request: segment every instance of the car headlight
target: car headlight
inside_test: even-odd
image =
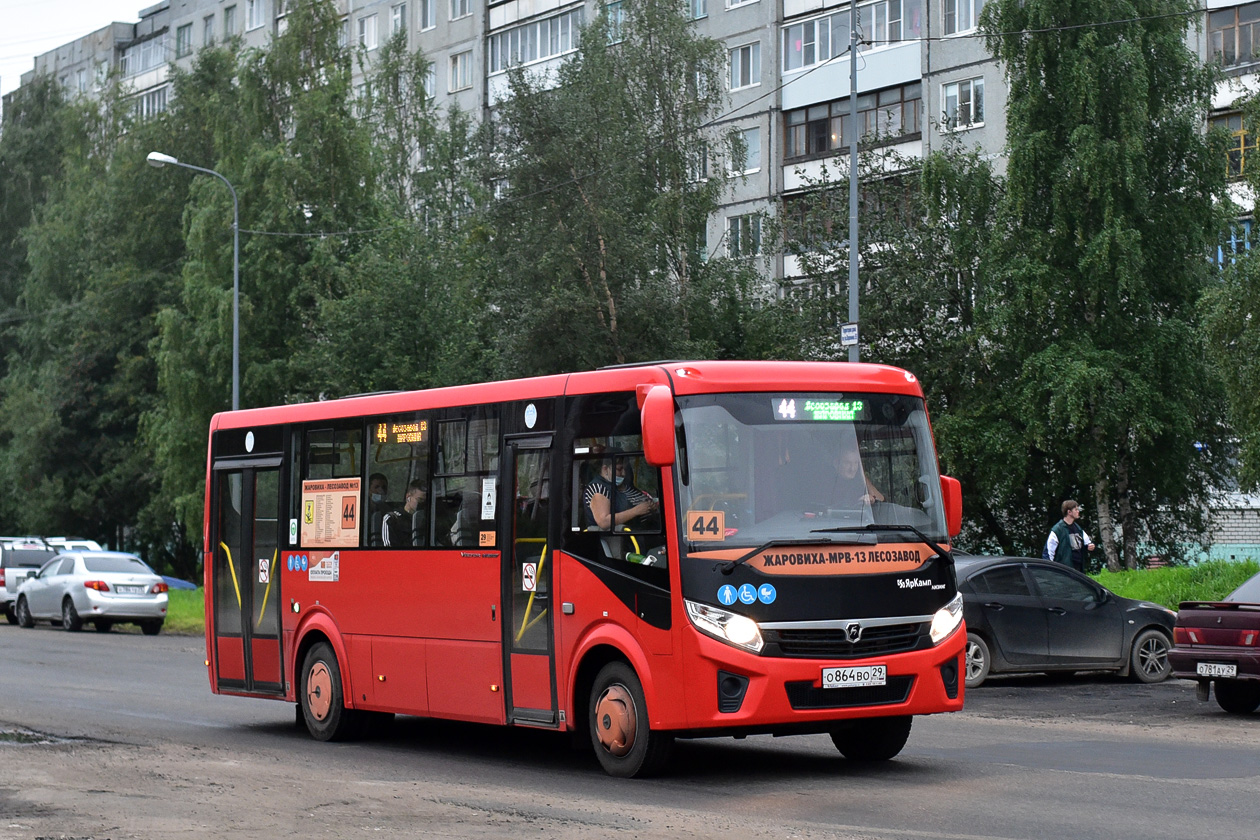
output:
[[[950,635],[961,623],[963,619],[963,598],[959,592],[950,602],[935,613],[932,620],[930,630],[930,637],[934,645],[939,643]]]
[[[755,653],[761,650],[764,643],[757,623],[750,618],[707,605],[685,600],[688,615],[692,623],[698,630],[719,640]]]

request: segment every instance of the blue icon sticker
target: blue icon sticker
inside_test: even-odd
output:
[[[305,555],[301,555],[300,560],[300,571],[305,572],[308,570],[308,557]]]
[[[287,563],[287,567],[290,572],[295,571],[295,556],[290,554],[286,557]]]
[[[718,599],[723,605],[728,606],[733,605],[737,597],[736,589],[731,585],[724,585],[718,589]]]
[[[777,596],[776,590],[774,586],[768,583],[764,583],[758,588],[757,595],[758,599],[764,604],[770,604],[774,602]]]
[[[738,595],[740,601],[745,604],[753,604],[757,599],[757,591],[751,584],[745,583],[739,588]]]

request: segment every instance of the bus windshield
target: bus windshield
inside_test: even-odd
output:
[[[908,526],[931,540],[948,541],[938,471],[926,411],[921,398],[895,394],[851,393],[751,393],[678,397],[682,417],[680,489],[685,544],[691,553],[717,549],[749,548],[771,542],[902,542],[915,539],[914,533],[885,526]]]

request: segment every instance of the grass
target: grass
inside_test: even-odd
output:
[[[1181,601],[1218,601],[1260,570],[1260,565],[1254,559],[1241,562],[1213,561],[1191,566],[1172,566],[1164,568],[1113,573],[1105,571],[1093,576],[1100,583],[1120,596],[1158,603],[1175,610]],[[169,592],[168,613],[163,632],[177,634],[200,635],[204,633],[204,589],[193,590],[173,590]]]
[[[1193,566],[1171,566],[1163,568],[1112,573],[1104,571],[1092,577],[1101,584],[1121,596],[1158,603],[1175,610],[1181,601],[1219,601],[1260,570],[1260,565],[1252,559],[1241,562],[1219,561],[1204,562]]]
[[[196,590],[171,590],[168,594],[168,613],[163,629],[164,633],[199,635],[204,634],[205,591],[201,587]]]

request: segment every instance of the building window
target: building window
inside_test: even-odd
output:
[[[143,121],[167,110],[168,87],[164,86],[139,95],[134,100],[134,113],[136,118]]]
[[[1230,179],[1240,179],[1246,172],[1247,161],[1256,150],[1256,136],[1248,132],[1241,113],[1232,113],[1211,117],[1210,127],[1223,129],[1231,135],[1228,147],[1228,167],[1227,174]]]
[[[942,85],[942,129],[946,131],[968,128],[984,124],[984,82],[981,77],[956,83]]]
[[[846,10],[810,20],[785,25],[782,29],[782,69],[786,72],[807,68],[843,56],[849,48],[850,40],[849,26],[850,12]],[[922,37],[923,0],[881,0],[859,6],[859,27],[863,37],[857,48],[862,51]]]
[[[608,17],[609,28],[608,33],[609,43],[617,43],[624,40],[625,12],[622,0],[615,0],[615,2],[606,3],[604,7],[605,13]]]
[[[406,31],[406,3],[392,6],[391,11],[391,36],[401,31]]]
[[[748,257],[754,256],[760,253],[761,233],[761,216],[756,214],[727,217],[727,239],[728,255],[733,258]]]
[[[423,78],[423,87],[426,95],[431,101],[436,95],[436,69],[431,64],[426,71]]]
[[[471,14],[470,4],[469,0],[451,0],[451,19],[453,20],[467,16]]]
[[[1260,2],[1211,11],[1208,16],[1209,59],[1226,66],[1248,63],[1256,60],[1257,41],[1260,37]]]
[[[225,40],[232,38],[236,33],[236,5],[225,7],[223,12],[224,36]]]
[[[1250,236],[1253,224],[1252,220],[1248,219],[1236,220],[1230,226],[1218,248],[1217,265],[1222,267],[1227,263],[1233,264],[1238,256],[1250,250]]]
[[[708,16],[707,4],[709,0],[691,0],[691,10],[693,19],[700,19]]]
[[[203,18],[203,47],[209,47],[213,45],[215,41],[214,20],[214,15],[208,15]]]
[[[266,0],[246,0],[246,30],[249,31],[263,26],[266,22]]]
[[[422,30],[433,29],[436,25],[436,12],[437,0],[421,0],[421,23],[420,25]]]
[[[489,41],[489,74],[504,72],[510,67],[549,59],[578,49],[585,8],[579,7],[555,16],[491,34]]]
[[[759,170],[761,166],[761,154],[760,131],[759,127],[754,127],[740,132],[744,148],[742,166],[737,167],[736,173],[751,173]]]
[[[945,36],[974,30],[977,25],[979,15],[984,5],[984,0],[942,0],[943,29]]]
[[[342,48],[348,47],[350,43],[350,21],[348,16],[340,18],[340,24],[338,36],[338,46]]]
[[[849,99],[844,99],[785,112],[785,160],[818,156],[841,151],[847,148],[849,141]],[[921,133],[921,84],[914,83],[859,95],[857,102],[858,110],[859,140],[869,143]]]
[[[451,56],[450,60],[449,91],[454,92],[472,87],[472,51],[468,51]]]
[[[192,50],[192,23],[179,26],[176,31],[176,58],[182,58],[191,54]]]
[[[730,51],[730,89],[735,90],[760,84],[760,42],[756,42],[735,48]]]
[[[756,2],[756,0],[726,0],[726,8],[729,9],[748,4],[752,2]]]
[[[122,72],[124,77],[134,76],[156,68],[166,63],[166,36],[163,34],[127,48],[123,53],[122,62]]]
[[[376,49],[378,45],[377,34],[377,15],[374,14],[362,17],[358,21],[358,45],[365,50],[372,50]]]

